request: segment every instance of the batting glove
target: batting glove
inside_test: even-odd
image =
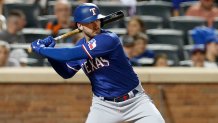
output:
[[[39,41],[40,44],[44,44],[46,48],[47,47],[54,47],[56,43],[55,42],[54,38],[50,36],[48,36],[48,37],[44,39]]]
[[[37,40],[31,43],[31,47],[33,51],[39,54],[40,54],[40,48],[42,48],[46,46],[42,43],[40,43],[40,39],[38,40]]]

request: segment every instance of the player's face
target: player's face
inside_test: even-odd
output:
[[[90,38],[92,38],[98,34],[100,33],[100,28],[101,30],[100,24],[100,20],[96,20],[96,21],[89,23],[85,24],[81,24],[83,32],[84,32],[84,34]]]

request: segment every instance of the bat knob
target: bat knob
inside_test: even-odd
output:
[[[27,49],[28,53],[32,53],[32,48],[30,47]]]

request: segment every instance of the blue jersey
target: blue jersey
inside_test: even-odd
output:
[[[124,52],[120,41],[117,35],[114,33],[102,30],[100,34],[97,35],[92,39],[88,42],[87,43],[85,38],[81,39],[76,45],[76,47],[82,47],[83,51],[80,51],[85,53],[87,57],[80,59],[66,62],[67,67],[75,72],[82,68],[84,72],[88,77],[91,82],[92,88],[93,93],[97,96],[106,97],[117,97],[123,95],[127,93],[136,87],[139,83],[138,77],[137,76],[133,70],[133,69],[129,61]],[[51,63],[55,61],[49,60]],[[57,70],[58,68],[56,69],[57,73],[60,70]],[[63,67],[65,67],[64,64]]]

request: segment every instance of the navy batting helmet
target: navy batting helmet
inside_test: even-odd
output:
[[[95,21],[104,17],[106,16],[101,15],[99,9],[95,4],[89,3],[85,3],[80,5],[74,10],[74,21],[77,23],[89,23]]]

